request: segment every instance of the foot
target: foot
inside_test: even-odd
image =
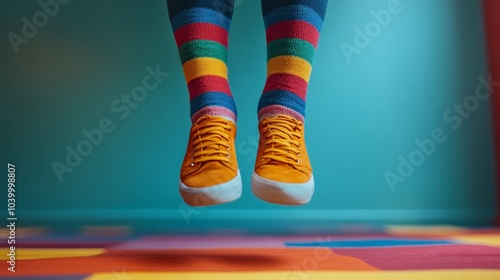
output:
[[[304,127],[303,122],[285,115],[278,115],[273,117],[266,117],[259,122],[260,139],[255,168],[252,178],[252,191],[258,197],[266,201],[279,204],[296,205],[307,204],[310,200],[314,191],[314,182],[311,165],[308,156],[304,139]]]
[[[236,200],[241,196],[242,184],[237,162],[234,141],[236,133],[236,127],[235,123],[227,119],[220,117],[202,116],[197,122],[192,125],[187,149],[181,169],[180,176],[179,188],[181,195],[186,203],[193,206],[204,206],[230,202]]]

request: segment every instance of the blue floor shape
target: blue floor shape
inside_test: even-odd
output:
[[[414,246],[433,245],[458,244],[455,242],[443,240],[435,240],[413,239],[375,239],[365,240],[361,239],[359,240],[340,240],[325,242],[287,242],[285,246],[296,247],[328,247],[332,248],[351,247],[380,247],[403,246]]]

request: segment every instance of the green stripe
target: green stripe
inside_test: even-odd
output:
[[[225,62],[227,62],[227,51],[226,47],[219,43],[213,41],[205,40],[193,40],[182,45],[179,49],[179,53],[182,63],[184,63],[189,60],[196,58],[203,57],[207,57],[216,58]]]
[[[286,38],[282,39],[275,40],[269,43],[267,47],[268,49],[268,60],[278,56],[288,55],[295,56],[302,58],[312,64],[313,58],[315,53],[315,49],[313,45],[306,41],[301,39],[295,38]]]

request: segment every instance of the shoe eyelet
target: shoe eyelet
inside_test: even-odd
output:
[[[297,160],[297,163],[300,164],[302,162],[299,160]]]
[[[194,162],[191,162],[190,165],[192,167],[195,165]]]
[[[230,145],[228,145],[227,148],[227,150],[230,150]]]
[[[299,151],[297,155],[298,156],[300,157],[301,155]]]

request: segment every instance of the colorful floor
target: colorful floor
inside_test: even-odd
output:
[[[41,229],[18,229],[16,239],[16,273],[8,271],[6,242],[2,242],[0,279],[46,279],[57,280],[96,279],[117,280],[162,279],[230,279],[289,280],[356,279],[402,279],[406,280],[421,279],[457,280],[470,279],[500,279],[500,229],[469,229],[449,226],[433,227],[410,227],[392,226],[376,231],[335,232],[329,235],[235,235],[203,235],[199,236],[135,235],[125,231],[87,230],[77,235],[57,235]]]

